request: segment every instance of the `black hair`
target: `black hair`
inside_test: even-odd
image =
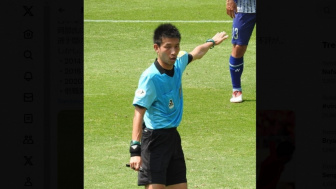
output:
[[[160,25],[155,29],[153,39],[154,44],[158,44],[156,45],[160,46],[162,42],[162,38],[179,38],[177,39],[181,40],[181,36],[179,30],[173,25],[169,23],[165,23]]]

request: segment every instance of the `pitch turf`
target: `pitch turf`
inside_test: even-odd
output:
[[[124,166],[129,162],[128,148],[131,137],[132,121],[134,110],[132,102],[140,74],[153,62],[156,56],[152,46],[152,32],[159,23],[153,22],[98,22],[84,21],[84,160],[84,184],[87,189],[99,189],[108,188],[118,189],[143,188],[136,186],[137,174]],[[221,45],[209,50],[207,55],[189,65],[183,75],[184,111],[182,122],[178,129],[181,135],[187,166],[188,188],[218,189],[223,188],[255,188],[256,170],[255,166],[256,80],[256,65],[255,30],[244,58],[245,64],[242,82],[244,102],[239,104],[234,104],[229,102],[232,93],[228,63],[231,47],[230,40],[226,40]],[[226,14],[224,2],[216,0],[210,2],[198,0],[190,1],[167,0],[157,1],[153,0],[143,1],[134,0],[120,1],[110,1],[84,0],[84,20],[137,20],[141,21],[150,20],[179,20],[192,21],[207,20],[232,20]],[[172,22],[178,27],[182,35],[181,50],[191,51],[196,46],[204,42],[217,32],[225,30],[231,37],[231,23],[210,23],[200,22],[196,23]]]

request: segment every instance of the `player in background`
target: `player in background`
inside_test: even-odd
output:
[[[230,102],[238,103],[243,101],[242,93],[241,80],[241,76],[243,72],[244,64],[244,55],[247,49],[248,44],[256,22],[256,0],[226,0],[226,10],[228,15],[233,18],[232,33],[232,41],[231,41],[233,45],[231,55],[229,59],[229,64],[231,79],[233,90],[232,97],[230,100]]]
[[[183,152],[181,144],[181,139],[177,129],[181,121],[183,112],[183,94],[181,82],[182,75],[188,64],[195,60],[202,58],[209,50],[229,37],[225,32],[219,32],[213,37],[197,47],[189,53],[180,50],[180,44],[181,36],[178,30],[174,25],[168,24],[161,24],[154,30],[154,43],[153,47],[157,54],[157,58],[151,66],[144,71],[140,78],[133,102],[135,109],[133,120],[132,138],[130,146],[130,167],[138,172],[138,185],[143,186],[147,189],[187,189],[186,166]]]

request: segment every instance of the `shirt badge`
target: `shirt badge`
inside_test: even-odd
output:
[[[169,100],[169,106],[168,104],[169,109],[175,108],[174,107],[174,103],[172,99]]]
[[[146,95],[146,91],[142,89],[137,89],[135,93],[136,97],[142,98],[143,97]]]

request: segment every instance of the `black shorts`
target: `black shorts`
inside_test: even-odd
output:
[[[141,186],[151,184],[162,184],[167,186],[187,182],[186,175],[186,166],[183,152],[181,144],[181,139],[179,134],[176,128],[166,129],[159,129],[155,130],[144,128],[142,133],[141,150],[142,168],[143,172],[139,172],[138,179],[138,185]]]

